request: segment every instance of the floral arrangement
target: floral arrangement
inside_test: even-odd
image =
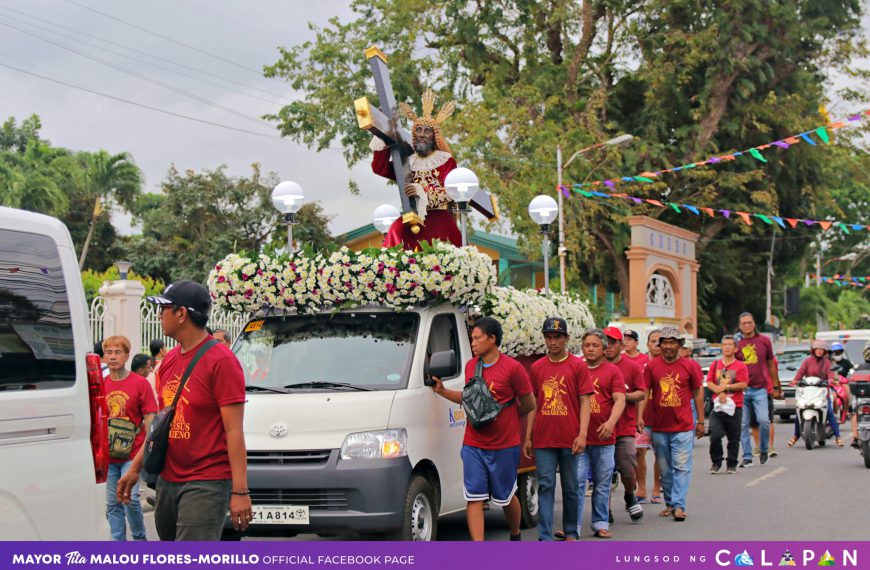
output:
[[[502,322],[505,334],[503,351],[513,356],[540,354],[546,351],[540,331],[543,321],[550,316],[562,316],[575,334],[569,344],[569,351],[580,353],[580,331],[595,324],[587,305],[576,297],[532,290],[522,291],[508,287],[496,287],[496,274],[491,259],[473,247],[458,248],[450,244],[436,242],[415,253],[397,248],[374,248],[356,252],[344,247],[330,253],[299,253],[274,257],[263,254],[252,256],[232,254],[221,260],[209,274],[208,284],[214,303],[221,309],[252,314],[266,307],[281,311],[294,310],[299,313],[314,313],[370,305],[379,305],[398,310],[431,303],[445,303],[472,307],[478,312],[496,317]]]

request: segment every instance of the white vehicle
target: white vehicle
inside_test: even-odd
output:
[[[250,321],[232,347],[245,368],[248,391],[244,425],[248,456],[248,479],[255,517],[247,534],[289,536],[301,533],[381,533],[403,540],[435,540],[438,517],[466,509],[460,453],[466,422],[461,407],[436,395],[423,379],[430,373],[440,377],[449,389],[461,390],[464,385],[464,363],[472,357],[464,315],[451,305],[440,305],[397,312],[379,307],[366,307],[329,314],[268,316]],[[534,467],[521,464],[519,486],[525,526],[537,524],[537,488]],[[240,538],[227,523],[224,538]]]
[[[863,362],[862,350],[866,342],[870,340],[870,329],[861,329],[857,330],[846,330],[818,332],[815,339],[826,341],[830,344],[834,342],[839,342],[843,344],[847,355],[851,362],[857,366]]]
[[[827,410],[829,393],[827,382],[817,377],[804,377],[799,382],[796,391],[796,412],[800,420],[801,434],[808,450],[812,450],[816,443],[823,447],[826,440],[826,432]]]
[[[85,356],[90,351],[84,293],[70,233],[60,221],[43,215],[0,207],[0,467],[0,540],[105,540],[109,536],[105,513],[105,483],[108,467],[108,439],[105,425],[107,416],[99,362],[97,355]]]

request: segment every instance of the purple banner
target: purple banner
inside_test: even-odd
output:
[[[82,570],[131,568],[177,569],[198,568],[221,569],[254,568],[308,569],[341,568],[395,569],[402,568],[450,570],[471,569],[479,570],[583,568],[600,569],[662,568],[687,569],[790,566],[805,567],[870,568],[870,542],[605,542],[525,543],[491,542],[484,543],[306,542],[267,542],[206,543],[28,542],[0,542],[0,570],[16,568],[51,569],[72,567]]]

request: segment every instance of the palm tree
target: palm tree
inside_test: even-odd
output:
[[[69,157],[65,151],[53,148],[36,138],[29,140],[21,153],[10,150],[0,151],[0,204],[12,207],[45,213],[57,217],[65,214],[69,205],[68,197],[61,187],[61,182],[74,174],[69,169]]]
[[[82,249],[79,261],[80,270],[83,268],[103,201],[112,199],[128,211],[133,207],[136,197],[140,194],[143,183],[143,177],[141,171],[135,164],[131,156],[125,152],[114,154],[110,154],[103,149],[95,153],[85,155],[87,185],[94,201],[94,206],[88,231]]]

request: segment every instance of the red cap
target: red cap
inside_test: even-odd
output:
[[[616,340],[623,341],[623,333],[619,328],[615,327],[606,327],[604,331],[605,336]]]

